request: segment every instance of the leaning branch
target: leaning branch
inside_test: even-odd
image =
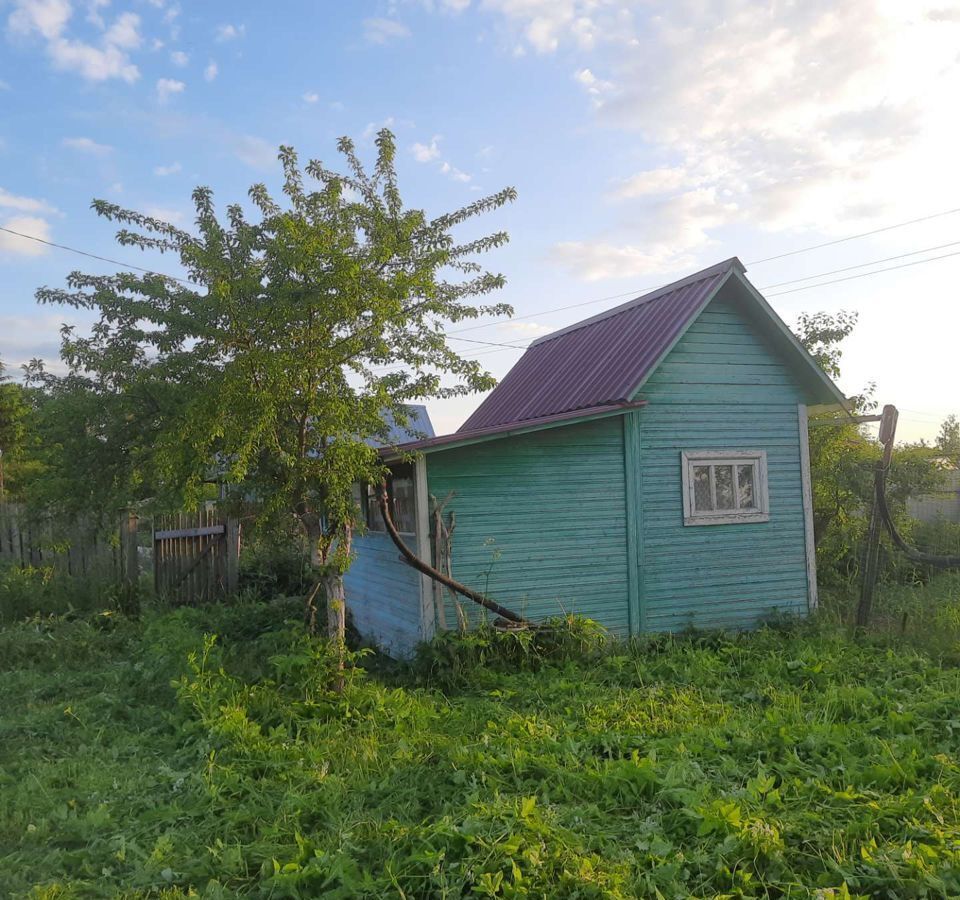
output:
[[[388,534],[403,556],[415,569],[505,619],[519,624],[529,624],[525,618],[482,595],[441,572],[422,560],[405,544],[396,528],[390,513],[386,483],[380,485],[378,493],[378,505]]]
[[[939,568],[960,568],[960,556],[944,556],[926,553],[918,550],[908,545],[897,529],[889,510],[886,499],[886,469],[880,466],[875,473],[875,489],[876,500],[881,517],[895,545],[912,561],[929,565]]]

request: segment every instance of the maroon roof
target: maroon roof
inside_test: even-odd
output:
[[[627,402],[731,273],[746,271],[736,257],[533,342],[509,373],[459,429],[460,434],[601,406]]]

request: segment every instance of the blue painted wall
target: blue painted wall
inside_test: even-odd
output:
[[[427,457],[429,493],[442,500],[452,490],[456,495],[445,509],[457,512],[452,557],[454,577],[535,620],[567,612],[591,616],[619,634],[628,632],[628,606],[623,426],[619,416],[433,453]],[[455,627],[456,619],[451,607],[446,612],[448,627]],[[477,606],[465,600],[463,607],[476,616]]]
[[[385,533],[369,532],[354,540],[354,560],[344,579],[347,605],[356,627],[365,639],[372,641],[394,655],[403,656],[421,639],[420,604],[420,577],[414,569],[400,560],[398,550]]]
[[[798,415],[797,404],[807,401],[796,377],[737,304],[733,292],[723,288],[637,394],[649,404],[639,412],[640,447],[641,627],[649,631],[677,630],[689,625],[701,627],[746,627],[774,609],[795,613],[806,612],[808,603]],[[767,451],[770,522],[684,527],[681,488],[681,450],[761,449]]]

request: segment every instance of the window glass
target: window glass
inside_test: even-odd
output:
[[[405,474],[396,473],[388,477],[388,491],[392,518],[397,530],[402,533],[415,533],[415,498],[412,474],[408,466]],[[376,532],[386,532],[386,527],[379,508],[377,490],[371,485],[366,485],[366,522],[368,530]]]
[[[742,509],[749,509],[755,507],[754,498],[755,489],[754,466],[751,464],[737,466],[738,496],[738,506]]]
[[[733,481],[733,465],[716,465],[714,469],[715,492],[716,498],[716,510],[730,510],[735,508]]]
[[[372,531],[385,532],[385,525],[379,509],[375,488],[371,485],[367,485],[366,489],[367,493],[367,499],[366,520],[368,529]]]
[[[415,533],[414,493],[412,477],[394,477],[391,482],[392,492],[392,510],[394,521],[398,531],[408,533]]]
[[[694,466],[694,493],[695,507],[697,511],[710,511],[714,509],[713,505],[710,486],[710,466]]]
[[[721,525],[745,522],[766,522],[770,519],[767,481],[766,454],[765,450],[721,450],[713,448],[700,451],[681,451],[684,525]]]

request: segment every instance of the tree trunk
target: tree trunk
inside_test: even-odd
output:
[[[322,582],[326,598],[328,637],[334,646],[336,655],[336,675],[333,680],[332,689],[339,693],[343,690],[346,646],[345,640],[346,610],[343,576],[338,572],[331,572],[323,575]]]

